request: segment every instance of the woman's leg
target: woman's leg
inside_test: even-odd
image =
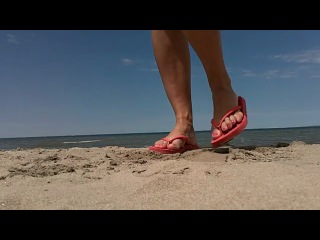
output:
[[[182,30],[182,31],[199,57],[204,67],[208,80],[210,88],[211,88],[214,112],[213,118],[215,122],[219,123],[224,115],[232,108],[238,105],[238,98],[231,85],[231,81],[229,77],[224,63],[221,40],[220,33],[218,30]],[[243,114],[241,111],[237,111],[236,113],[225,119],[222,125],[222,130],[227,131],[233,127],[237,122],[241,122],[243,118]],[[221,134],[220,130],[216,129],[213,129],[213,137],[218,138]]]
[[[166,94],[172,106],[176,119],[176,123],[173,129],[166,138],[170,139],[175,137],[178,135],[183,135],[187,136],[192,144],[197,144],[197,142],[193,126],[192,106],[191,97],[191,88],[190,57],[188,41],[181,30],[152,30],[152,40],[155,57]],[[177,139],[167,146],[171,149],[181,148],[184,144],[184,141],[180,139]],[[165,146],[168,142],[160,140],[155,143],[156,148]]]

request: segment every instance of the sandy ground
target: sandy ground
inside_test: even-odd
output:
[[[32,209],[138,209],[252,209],[256,210],[265,209],[320,209],[320,145],[308,145],[301,142],[294,142],[287,147],[261,147],[229,148],[227,153],[218,153],[210,149],[202,149],[174,155],[161,155],[145,149],[115,147],[93,148],[47,149],[20,149],[9,151],[0,151],[0,210],[21,209],[25,210]]]

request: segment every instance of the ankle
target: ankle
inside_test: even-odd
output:
[[[224,92],[228,92],[233,91],[231,83],[231,81],[228,75],[224,75],[220,76],[216,76],[209,78],[210,87],[213,94],[216,93]]]
[[[231,101],[231,99],[233,99],[236,94],[232,89],[220,89],[213,92],[212,93],[212,100],[214,105],[223,105],[223,102],[227,101]]]
[[[176,121],[176,128],[178,128],[183,131],[189,131],[193,130],[193,123],[192,119],[182,118],[177,118]]]

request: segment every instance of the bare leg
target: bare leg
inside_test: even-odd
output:
[[[188,42],[183,33],[179,30],[152,30],[152,40],[155,57],[160,73],[166,93],[174,111],[176,119],[176,125],[167,137],[169,139],[181,134],[187,136],[192,144],[197,144],[197,142],[193,127],[192,104],[191,99],[190,59]],[[182,147],[184,143],[183,140],[177,139],[167,146],[169,148],[173,149]],[[162,140],[155,142],[155,146],[164,146],[168,143]]]
[[[216,30],[182,30],[182,31],[199,57],[204,67],[212,93],[213,106],[214,110],[214,119],[216,122],[220,122],[222,118],[229,109],[238,105],[238,99],[236,93],[232,90],[231,82],[225,67],[222,50],[220,32]],[[241,122],[243,118],[243,113],[238,110],[235,114],[226,119],[222,125],[222,130],[227,131],[233,127],[237,122]],[[220,137],[221,133],[218,129],[213,129],[213,134],[214,138]]]

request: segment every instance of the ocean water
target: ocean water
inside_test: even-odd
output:
[[[0,138],[0,150],[10,150],[20,148],[24,149],[41,148],[45,148],[50,149],[54,148],[58,149],[63,148],[80,147],[84,148],[112,146],[118,146],[132,148],[137,148],[146,147],[154,144],[154,142],[167,135],[169,133],[163,132],[161,133],[142,133],[120,134],[83,135],[73,136],[36,137],[18,138]],[[236,147],[251,146],[271,146],[276,145],[279,143],[290,143],[294,141],[302,141],[309,144],[320,144],[320,126],[314,127],[281,128],[267,129],[246,129],[239,135],[229,142],[229,144]],[[211,131],[198,131],[197,133],[198,142],[201,147],[210,147],[211,135]]]

